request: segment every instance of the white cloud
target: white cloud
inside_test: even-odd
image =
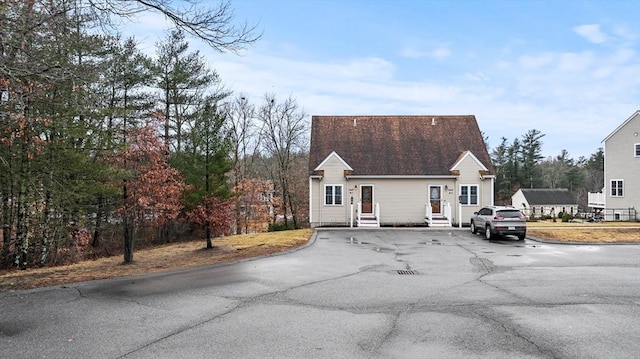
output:
[[[425,50],[412,45],[405,46],[401,51],[400,54],[402,57],[415,59],[422,58],[431,58],[435,59],[440,60],[450,57],[452,55],[452,51],[448,45],[443,44],[433,47],[435,48]]]
[[[590,24],[588,25],[582,25],[574,27],[573,30],[578,34],[583,37],[590,42],[594,43],[599,44],[603,43],[607,41],[607,36],[600,30],[600,26],[597,24]]]
[[[542,53],[544,54],[529,55],[525,55],[521,56],[518,60],[520,66],[525,70],[536,70],[547,66],[552,64],[556,60],[554,54],[548,53]]]
[[[450,66],[455,72],[434,73],[434,61],[410,61],[417,67],[410,70],[427,80],[399,80],[395,74],[408,72],[391,56],[339,58],[328,61],[318,58],[302,47],[263,40],[255,47],[249,47],[243,56],[217,53],[196,41],[191,42],[192,48],[200,50],[212,69],[217,71],[230,90],[244,95],[258,106],[265,93],[270,92],[281,98],[293,96],[306,114],[473,114],[477,117],[481,130],[490,137],[490,145],[495,146],[503,136],[511,141],[534,128],[544,133],[544,156],[555,155],[565,148],[574,156],[589,155],[601,145],[600,141],[640,106],[638,97],[640,85],[637,47],[634,43],[613,44],[605,50],[553,52],[544,49],[538,52],[518,53],[525,46],[514,46],[498,53],[477,53],[478,61]],[[400,54],[403,58],[449,59],[453,55],[450,44],[405,45]],[[608,40],[597,25],[577,26],[574,31],[593,43],[602,43]],[[437,71],[448,71],[450,61],[438,61]],[[154,28],[162,23],[161,19],[152,18],[149,28]],[[628,40],[638,36],[626,30],[624,39]],[[148,33],[143,25],[136,35]]]
[[[593,54],[589,52],[582,53],[564,53],[559,56],[558,63],[558,68],[560,71],[573,72],[583,72],[589,69],[593,62]]]

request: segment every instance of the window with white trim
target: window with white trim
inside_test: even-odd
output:
[[[634,150],[635,148],[634,154],[635,152],[635,157],[640,157],[640,143],[636,143],[635,145],[634,143]]]
[[[623,189],[624,185],[623,180],[615,179],[611,181],[611,196],[614,197],[623,197]]]
[[[325,205],[343,205],[342,195],[343,191],[343,185],[325,185]]]
[[[460,194],[461,204],[466,205],[478,205],[478,185],[461,185],[460,190]]]

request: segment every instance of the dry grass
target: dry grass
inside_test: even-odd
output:
[[[214,264],[231,262],[285,251],[307,243],[313,232],[312,228],[299,230],[243,235],[237,235],[214,239],[214,248],[207,250],[205,241],[190,242],[170,244],[150,249],[141,250],[134,253],[134,264],[122,265],[122,256],[108,257],[64,266],[32,269],[21,271],[0,271],[0,291],[26,289],[71,283],[90,280],[102,279],[157,272]]]
[[[549,240],[582,243],[640,243],[640,223],[629,222],[573,223],[567,223],[547,221],[528,223],[528,227],[527,234],[534,237],[545,240]]]

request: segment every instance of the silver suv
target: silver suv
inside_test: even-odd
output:
[[[472,216],[470,224],[472,233],[476,233],[480,230],[484,232],[486,239],[491,239],[495,236],[500,235],[516,235],[519,240],[524,240],[526,236],[526,220],[524,215],[517,209],[513,207],[503,206],[488,206],[481,209]]]

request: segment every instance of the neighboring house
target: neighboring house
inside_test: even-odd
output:
[[[588,206],[602,212],[605,220],[639,220],[638,211],[640,207],[640,109],[632,115],[603,140],[605,161],[604,170],[604,187],[602,193],[588,193]]]
[[[512,197],[512,206],[517,208],[528,217],[539,218],[545,215],[554,217],[558,217],[562,213],[568,213],[573,215],[578,213],[578,206],[576,198],[570,193],[568,189],[519,189]]]
[[[274,196],[275,190],[273,182],[266,180],[251,178],[247,178],[238,182],[233,189],[238,195],[236,205],[236,217],[235,226],[232,231],[235,233],[256,233],[268,231],[270,224],[275,222],[275,208],[281,202],[280,198]]]
[[[309,173],[309,217],[311,226],[348,226],[413,225],[450,226],[469,222],[471,215],[485,205],[493,205],[495,172],[474,115],[460,116],[312,116]]]

